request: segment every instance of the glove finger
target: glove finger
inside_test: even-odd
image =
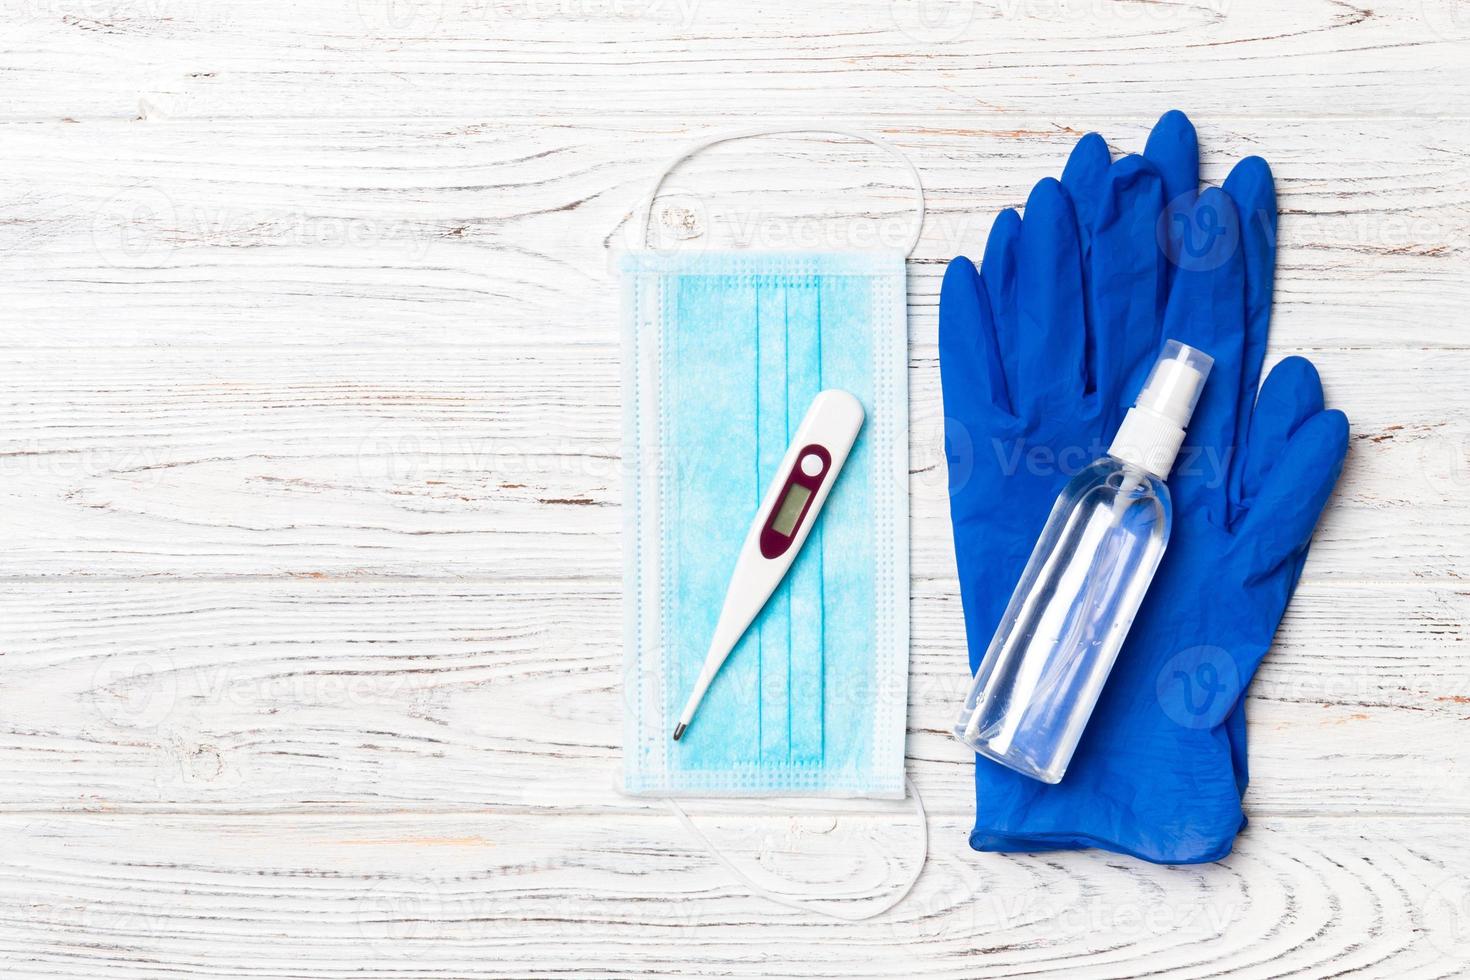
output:
[[[1160,117],[1150,133],[1143,155],[1154,165],[1163,178],[1165,200],[1167,209],[1161,233],[1170,233],[1173,229],[1173,214],[1186,213],[1193,204],[1199,185],[1199,159],[1197,133],[1187,116],[1179,110],[1170,110]]]
[[[1268,164],[1262,158],[1252,156],[1244,159],[1234,167],[1222,186],[1235,204],[1240,224],[1240,243],[1244,260],[1245,282],[1245,340],[1242,358],[1241,393],[1240,404],[1249,406],[1259,384],[1267,344],[1272,303],[1276,254],[1277,208],[1273,177]],[[1237,509],[1244,503],[1243,475],[1244,453],[1236,453],[1232,483]],[[1255,424],[1243,410],[1237,421],[1236,446],[1246,446],[1247,426]]]
[[[1279,459],[1270,470],[1241,525],[1240,540],[1247,551],[1253,578],[1264,577],[1288,561],[1298,561],[1303,558],[1313,530],[1340,474],[1347,450],[1348,424],[1344,414],[1335,410],[1324,410],[1304,421],[1291,437]]]
[[[1283,360],[1273,368],[1262,386],[1250,418],[1248,436],[1242,458],[1241,475],[1238,490],[1243,510],[1249,511],[1274,463],[1283,458],[1288,442],[1305,421],[1324,410],[1324,398],[1319,376],[1313,364],[1305,358],[1294,356]]]
[[[1076,144],[1064,168],[1060,182],[1073,202],[1084,248],[1088,247],[1090,235],[1096,221],[1096,216],[1106,197],[1111,158],[1107,145],[1098,133],[1088,133]]]
[[[1007,391],[1011,393],[1010,408],[1015,409],[1014,395],[1019,374],[1019,316],[1017,306],[1018,253],[1022,223],[1020,215],[1010,208],[1000,211],[991,227],[980,269],[983,293],[989,304]]]
[[[1166,300],[1166,259],[1154,240],[1156,224],[1164,203],[1162,179],[1151,163],[1134,154],[1111,166],[1104,198],[1097,215],[1089,261],[1089,325],[1094,353],[1093,376],[1106,410],[1120,416],[1136,395],[1150,360],[1160,345],[1159,331]]]
[[[939,348],[942,389],[947,420],[982,419],[1002,412],[1009,413],[1009,400],[990,305],[978,272],[968,258],[961,256],[949,262],[941,288],[939,323]]]
[[[1188,117],[1178,110],[1171,110],[1162,115],[1150,133],[1143,155],[1155,166],[1163,178],[1165,207],[1160,214],[1157,243],[1171,259],[1165,273],[1171,281],[1177,271],[1176,257],[1179,251],[1180,221],[1186,220],[1198,194],[1199,180],[1199,160],[1197,134]]]
[[[1144,154],[1158,169],[1164,178],[1167,200],[1197,193],[1199,178],[1197,133],[1192,123],[1182,111],[1174,109],[1163,114],[1150,132]]]
[[[1076,412],[1085,387],[1085,351],[1086,332],[1080,243],[1072,205],[1058,180],[1046,178],[1036,184],[1027,202],[1020,236],[1017,296],[1020,314],[1019,357],[1019,382],[1010,389],[1016,414],[1034,418],[1043,413]]]
[[[1099,133],[1088,133],[1077,143],[1069,157],[1061,178],[1062,185],[1073,205],[1081,248],[1084,298],[1090,304],[1093,294],[1093,262],[1091,258],[1095,225],[1108,197],[1111,162],[1110,151]],[[1087,315],[1085,358],[1085,390],[1089,393],[1098,389],[1096,335],[1090,309]]]
[[[1213,358],[1213,366],[1187,431],[1185,446],[1172,479],[1177,496],[1207,509],[1210,518],[1219,528],[1227,526],[1228,477],[1238,416],[1249,408],[1249,402],[1242,403],[1241,386],[1245,337],[1244,264],[1235,209],[1231,200],[1220,188],[1210,188],[1200,195],[1189,212],[1180,236],[1181,249],[1168,300],[1164,336],[1198,348]]]
[[[1245,347],[1247,364],[1254,363],[1254,376],[1246,375],[1247,391],[1255,392],[1266,348],[1273,295],[1277,237],[1277,205],[1273,176],[1267,161],[1253,155],[1242,160],[1234,167],[1222,187],[1235,204],[1240,226],[1240,242],[1245,261],[1247,338]]]

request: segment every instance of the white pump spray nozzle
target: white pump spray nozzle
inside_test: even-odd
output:
[[[1109,455],[1138,466],[1161,478],[1167,477],[1182,443],[1184,432],[1200,396],[1214,360],[1204,352],[1171,339],[1166,342],[1133,407],[1128,412],[1109,449]]]

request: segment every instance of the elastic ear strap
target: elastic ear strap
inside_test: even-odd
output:
[[[916,167],[904,153],[891,143],[881,137],[863,132],[822,126],[794,125],[787,127],[755,128],[718,133],[687,148],[671,159],[654,179],[642,205],[638,226],[642,231],[643,245],[648,248],[648,234],[653,205],[658,191],[669,173],[685,160],[714,145],[725,142],[762,136],[798,133],[824,133],[840,135],[876,146],[906,169],[913,181],[915,200],[915,226],[904,250],[905,254],[911,254],[920,239],[925,215],[925,195],[921,177]]]
[[[876,908],[856,913],[820,907],[810,901],[791,898],[767,888],[736,867],[705,833],[698,828],[673,798],[665,798],[665,802],[687,831],[703,844],[707,851],[735,878],[756,894],[782,906],[813,913],[844,921],[865,921],[887,912],[901,902],[911,891],[927,861],[928,847],[927,815],[917,788],[906,774],[905,784],[912,798],[920,832],[920,853],[906,882],[888,901]]]

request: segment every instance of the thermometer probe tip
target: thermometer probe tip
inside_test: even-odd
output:
[[[678,741],[688,726],[682,722],[676,725],[673,734],[673,740]]]

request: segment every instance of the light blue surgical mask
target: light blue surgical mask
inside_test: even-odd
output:
[[[626,701],[623,784],[628,793],[662,796],[850,796],[903,797],[908,648],[908,444],[905,250],[861,252],[637,251],[621,255],[625,349]],[[741,543],[791,437],[818,390],[844,388],[860,400],[868,418],[810,537],[787,576],[726,662],[683,741],[673,742],[668,734],[701,667]],[[905,156],[875,140],[904,164],[918,178]],[[756,132],[724,135],[702,145]],[[916,210],[922,224],[922,188]]]

